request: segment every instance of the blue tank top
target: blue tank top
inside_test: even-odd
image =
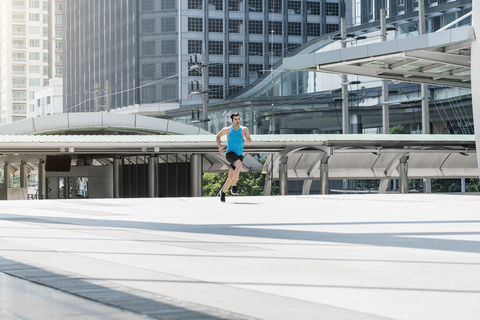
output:
[[[243,149],[245,141],[242,136],[242,125],[238,130],[234,130],[232,125],[231,127],[230,125],[230,132],[227,139],[228,143],[227,152],[233,151],[235,153],[239,156],[243,155]]]

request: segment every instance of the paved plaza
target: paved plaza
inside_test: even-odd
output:
[[[363,195],[328,195],[260,197],[227,197],[227,203],[220,203],[219,198],[169,198],[2,201],[0,209],[0,319],[133,319],[269,319],[273,320],[292,319],[478,319],[480,312],[480,195],[422,194],[367,194]]]

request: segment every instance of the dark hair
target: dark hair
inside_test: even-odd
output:
[[[239,116],[241,115],[237,112],[236,113],[232,113],[230,114],[230,118],[233,122],[234,117]]]

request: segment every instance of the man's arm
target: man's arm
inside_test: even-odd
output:
[[[251,139],[249,132],[249,129],[246,127],[244,127],[242,131],[242,134],[244,138],[245,142],[247,145],[251,145],[252,140]]]
[[[225,135],[227,132],[227,130],[225,130],[229,128],[223,128],[216,136],[216,140],[219,151],[220,154],[225,153],[225,147],[222,147],[221,142],[221,137]]]

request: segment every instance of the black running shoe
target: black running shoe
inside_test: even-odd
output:
[[[220,198],[221,202],[225,202],[225,195],[226,195],[222,190],[221,195],[221,200]]]
[[[232,186],[231,190],[231,194],[234,195],[238,195],[237,186]]]

